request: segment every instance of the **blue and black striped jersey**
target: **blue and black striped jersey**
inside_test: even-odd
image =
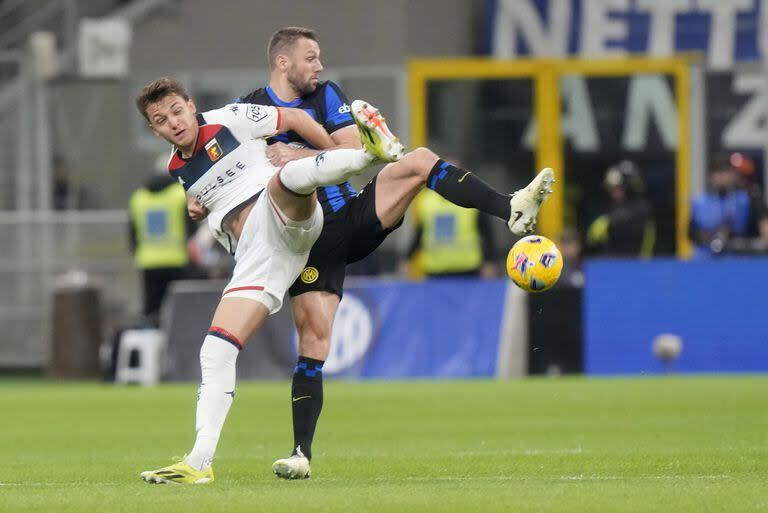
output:
[[[343,128],[354,124],[348,100],[337,84],[330,81],[320,82],[313,93],[290,102],[283,102],[270,87],[261,88],[237,99],[237,102],[295,108],[299,108],[305,111],[326,129],[329,134]],[[338,211],[357,193],[348,181],[337,185],[318,188],[317,193],[325,214]],[[304,139],[294,132],[287,132],[276,136],[270,139],[269,143],[279,142],[299,144],[305,147],[312,147]]]

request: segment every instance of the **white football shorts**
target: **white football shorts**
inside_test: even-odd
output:
[[[282,212],[265,189],[257,199],[245,223],[234,255],[235,263],[232,279],[225,288],[222,297],[241,297],[255,300],[264,304],[272,314],[280,310],[285,293],[294,282],[305,267],[311,248],[320,235],[323,225],[323,209],[317,202],[312,217],[303,221],[292,221]]]

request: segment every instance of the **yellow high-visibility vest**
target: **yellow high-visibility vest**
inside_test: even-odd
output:
[[[186,195],[182,186],[176,183],[156,192],[143,188],[134,192],[130,199],[129,208],[136,235],[137,244],[135,262],[139,268],[146,269],[169,267],[184,267],[188,261],[188,253],[186,243]]]
[[[480,233],[478,227],[478,210],[458,207],[431,190],[426,190],[419,194],[418,210],[422,224],[421,249],[421,262],[425,273],[432,274],[470,272],[480,268],[483,258]]]

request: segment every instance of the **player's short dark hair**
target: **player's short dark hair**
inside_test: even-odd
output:
[[[176,79],[169,77],[162,77],[155,80],[144,87],[136,98],[136,105],[141,114],[149,121],[150,121],[146,111],[149,105],[160,101],[166,97],[175,94],[181,97],[186,101],[190,99],[185,87]]]
[[[306,38],[318,42],[317,33],[311,29],[303,27],[283,27],[274,33],[270,38],[268,46],[267,55],[270,69],[274,69],[276,56],[281,52],[293,46],[300,38]]]

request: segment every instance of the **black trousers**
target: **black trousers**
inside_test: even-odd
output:
[[[183,278],[185,269],[178,267],[172,267],[168,268],[164,268],[144,269],[143,274],[144,290],[142,311],[146,319],[157,322],[159,318],[159,311],[170,283]]]

